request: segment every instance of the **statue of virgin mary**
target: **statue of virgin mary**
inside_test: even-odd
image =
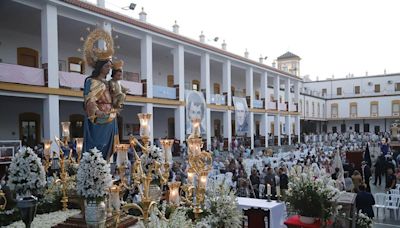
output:
[[[111,156],[114,150],[114,145],[119,144],[118,127],[116,116],[116,111],[112,107],[112,97],[110,93],[109,84],[106,78],[112,67],[111,57],[113,53],[113,42],[111,36],[103,30],[96,29],[86,39],[84,48],[85,58],[86,62],[94,69],[91,75],[86,78],[84,86],[84,108],[86,115],[84,122],[84,138],[83,151],[88,151],[95,147],[102,153],[104,159],[108,160]],[[107,49],[105,50],[101,50],[93,47],[96,41],[101,39],[105,41]]]

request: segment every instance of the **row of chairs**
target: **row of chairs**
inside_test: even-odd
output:
[[[375,193],[374,195],[375,201],[375,205],[373,205],[374,213],[378,219],[381,219],[386,217],[387,213],[388,210],[389,212],[389,218],[391,214],[391,211],[393,211],[396,221],[399,217],[400,209],[400,189],[392,189],[387,193]],[[382,213],[379,212],[381,211]]]

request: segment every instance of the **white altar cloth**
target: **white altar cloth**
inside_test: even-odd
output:
[[[251,198],[237,197],[238,201],[238,206],[240,210],[252,208],[250,207],[257,208],[266,209],[270,211],[270,227],[273,228],[278,228],[285,227],[283,224],[286,218],[287,213],[286,212],[286,207],[284,203],[282,202],[273,201],[269,202],[268,203],[266,199],[257,199]]]

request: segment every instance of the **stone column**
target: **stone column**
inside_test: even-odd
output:
[[[59,88],[58,59],[58,24],[57,7],[53,5],[49,4],[44,4],[41,13],[41,25],[42,55],[42,60],[43,68],[47,69],[47,79],[48,87],[55,88]]]
[[[141,80],[146,83],[146,87],[144,88],[146,91],[146,97],[149,98],[153,98],[153,79],[152,48],[152,37],[149,35],[145,35],[141,41]]]
[[[61,134],[60,129],[59,103],[59,96],[57,95],[49,95],[44,99],[43,104],[43,139],[49,139],[55,142],[55,136],[60,137]],[[51,150],[54,151],[59,152],[59,148],[57,147],[56,143],[52,143]]]

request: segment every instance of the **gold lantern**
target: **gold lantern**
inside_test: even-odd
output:
[[[76,144],[76,151],[78,156],[77,161],[79,164],[82,155],[83,145],[83,143],[84,139],[82,138],[75,138]]]
[[[70,139],[70,124],[72,123],[68,122],[61,122],[62,130],[62,139],[65,144],[68,144],[68,142]]]
[[[48,139],[44,140],[44,154],[45,162],[44,166],[46,173],[48,170],[48,169],[50,166],[51,165],[50,160],[51,147],[52,141]]]
[[[179,205],[180,201],[179,186],[180,188],[181,182],[172,182],[168,184],[169,188],[169,202],[173,204],[174,205]]]

